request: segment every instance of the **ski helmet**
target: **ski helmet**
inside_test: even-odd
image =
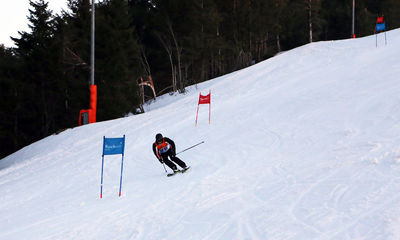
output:
[[[156,134],[156,135],[155,139],[156,137],[156,142],[161,142],[163,139],[163,137],[161,133]]]

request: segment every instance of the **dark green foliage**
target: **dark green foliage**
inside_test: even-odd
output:
[[[96,22],[97,26],[96,31],[96,80],[98,87],[98,116],[99,120],[114,119],[135,110],[134,107],[139,106],[138,90],[137,81],[140,64],[139,59],[140,55],[138,46],[134,36],[134,28],[129,27],[131,22],[126,1],[122,0],[115,0],[111,1],[105,1],[98,7]]]
[[[0,44],[0,117],[1,121],[0,130],[0,142],[3,150],[0,154],[0,158],[4,156],[5,154],[16,150],[26,142],[22,141],[23,137],[19,131],[18,121],[18,117],[22,115],[22,100],[23,96],[21,90],[22,87],[20,83],[21,75],[18,69],[20,69],[20,61],[15,56],[12,50],[6,49]]]
[[[198,83],[245,67],[273,56],[277,53],[314,41],[351,38],[352,0],[149,0],[104,0],[96,4],[96,46],[95,83],[98,87],[97,121],[119,118],[141,106],[138,79],[152,77],[157,94],[175,91],[184,92],[186,86]],[[56,16],[52,14],[44,0],[30,0],[29,32],[21,32],[19,38],[14,38],[16,48],[8,49],[0,45],[0,143],[2,147],[0,158],[32,142],[64,129],[77,126],[79,110],[89,108],[91,0],[68,0],[68,11]],[[356,0],[355,32],[357,37],[373,34],[376,18],[384,15],[389,30],[400,27],[400,0]],[[146,87],[144,94],[147,100],[152,94]]]
[[[34,141],[48,135],[53,132],[58,128],[57,116],[59,107],[62,106],[62,97],[59,93],[63,83],[61,79],[62,73],[60,66],[60,56],[61,52],[60,48],[56,42],[54,21],[51,17],[51,12],[47,9],[47,5],[44,1],[30,2],[32,8],[29,17],[31,33],[24,32],[20,33],[21,37],[13,39],[17,47],[15,51],[17,57],[21,62],[20,92],[22,95],[22,105],[23,111],[18,117],[18,121],[19,131],[25,134]]]

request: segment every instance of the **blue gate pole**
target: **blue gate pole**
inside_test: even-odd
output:
[[[101,187],[100,198],[102,198],[102,194],[103,184],[103,173],[104,159],[104,154],[102,157],[102,162],[101,177]]]
[[[122,181],[123,166],[124,153],[123,155],[122,153],[121,171],[120,182],[119,196],[121,196]]]
[[[100,198],[102,198],[103,181],[103,174],[104,158],[104,146],[105,136],[103,136],[103,148],[102,161],[101,176],[101,187]]]
[[[121,194],[122,183],[123,167],[124,153],[125,139],[125,135],[123,135],[123,141],[122,154],[121,169],[120,183],[119,196],[120,198]]]

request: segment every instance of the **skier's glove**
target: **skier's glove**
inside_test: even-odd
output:
[[[173,151],[171,152],[173,157],[176,157],[176,155],[175,151]]]
[[[161,158],[157,159],[159,160],[162,165],[164,163],[162,159]]]

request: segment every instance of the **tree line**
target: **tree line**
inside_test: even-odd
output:
[[[251,65],[271,57],[278,53],[315,41],[351,38],[352,0],[104,0],[96,3],[95,83],[98,87],[97,120],[102,121],[142,112],[143,99],[148,99],[153,95],[150,89],[141,92],[140,79],[152,79],[157,94],[172,92],[184,93],[186,87]],[[9,49],[0,44],[0,145],[0,158],[5,156],[35,141],[68,128],[77,126],[79,110],[89,108],[91,0],[68,0],[68,8],[60,14],[53,14],[45,0],[30,0],[29,21],[30,32],[19,32],[19,36],[12,36],[16,46]],[[400,24],[400,2],[396,0],[356,0],[355,33],[357,37],[373,34],[376,17],[384,15],[389,29],[399,28]]]

